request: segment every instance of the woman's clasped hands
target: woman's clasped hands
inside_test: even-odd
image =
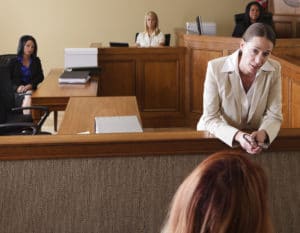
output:
[[[267,133],[263,130],[258,130],[260,131],[255,131],[251,133],[251,134],[240,131],[238,131],[235,137],[235,139],[241,146],[244,149],[250,154],[256,154],[260,153],[263,149],[267,149],[268,145],[265,143],[268,137],[267,138]]]

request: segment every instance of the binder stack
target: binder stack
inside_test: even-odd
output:
[[[61,76],[59,78],[59,84],[84,84],[88,82],[90,78],[90,72],[88,71],[69,71],[65,70]]]

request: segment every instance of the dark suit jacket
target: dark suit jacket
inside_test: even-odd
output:
[[[40,59],[38,58],[40,57],[34,57],[30,66],[31,73],[30,82],[32,86],[33,89],[36,89],[38,84],[44,80],[44,76]],[[16,91],[17,87],[21,85],[25,85],[28,83],[23,83],[21,79],[21,66],[20,62],[18,62],[17,58],[13,58],[10,63],[11,77],[14,91]]]

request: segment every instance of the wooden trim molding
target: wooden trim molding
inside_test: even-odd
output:
[[[130,156],[165,155],[211,153],[221,150],[231,149],[222,142],[205,131],[175,131],[173,132],[152,132],[124,134],[85,135],[56,135],[55,137],[46,135],[36,136],[15,136],[11,137],[7,136],[1,137],[0,150],[0,160],[44,159],[47,158],[69,158],[92,157],[123,156]],[[279,135],[267,151],[300,151],[300,129],[282,129]]]

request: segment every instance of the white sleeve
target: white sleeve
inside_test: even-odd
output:
[[[214,72],[211,62],[208,63],[206,76],[204,85],[203,102],[203,114],[200,119],[197,125],[197,130],[206,130],[208,131],[231,147],[233,146],[234,137],[238,130],[237,128],[231,126],[226,122],[222,118],[221,107],[220,107],[222,99],[221,101],[219,94],[219,89],[216,77],[217,76]]]
[[[269,137],[270,143],[274,140],[278,133],[280,129],[282,120],[282,106],[281,75],[281,67],[279,63],[278,65],[275,73],[274,82],[270,91],[268,97],[267,107],[261,124],[259,128],[259,130],[264,129],[267,133]]]

